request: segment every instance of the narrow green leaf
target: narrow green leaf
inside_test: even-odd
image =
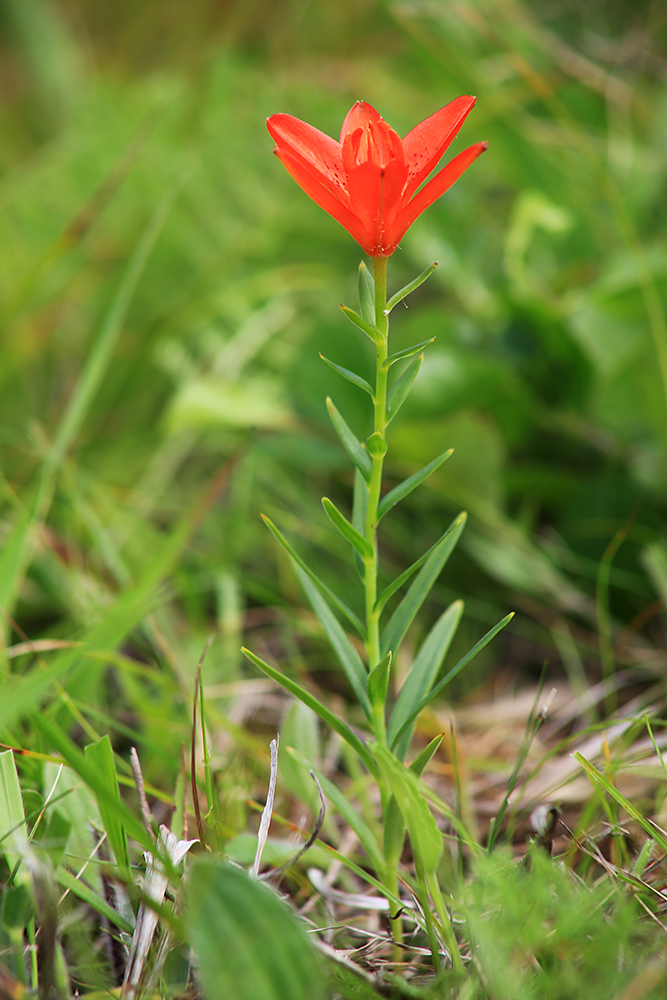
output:
[[[419,276],[407,284],[391,297],[387,303],[384,314],[388,315],[394,307],[428,279],[437,267],[439,262],[436,261],[422,272]]]
[[[443,839],[426,801],[420,790],[418,780],[414,773],[405,768],[385,746],[373,743],[371,750],[385,780],[389,785],[408,829],[412,846],[416,861],[425,873],[435,872],[443,853]]]
[[[352,524],[360,534],[364,534],[367,514],[369,492],[368,485],[361,474],[356,468],[354,481],[353,496]],[[365,567],[363,561],[355,550],[354,555],[355,566],[362,581],[365,579]]]
[[[143,824],[123,800],[112,791],[108,782],[101,777],[98,767],[91,763],[75,744],[56,723],[49,719],[45,712],[36,712],[31,718],[31,724],[38,728],[43,734],[47,743],[60,753],[66,763],[84,782],[92,791],[99,805],[104,802],[107,813],[113,813],[127,834],[152,853],[156,855],[156,846],[153,840],[148,834]],[[169,859],[160,855],[160,859],[170,871]]]
[[[389,392],[387,398],[387,419],[389,423],[396,415],[405,401],[410,391],[420,369],[423,359],[423,354],[420,354],[413,360],[393,386]]]
[[[14,869],[20,859],[24,857],[28,847],[28,839],[23,801],[13,750],[8,750],[0,753],[0,855],[4,854],[10,871]],[[22,866],[18,871],[17,882],[30,881],[29,871]]]
[[[482,637],[468,653],[463,656],[441,681],[437,683],[422,700],[394,737],[393,747],[397,744],[408,727],[432,699],[437,696],[440,692],[509,622],[514,616],[513,612],[506,616]]]
[[[274,536],[297,566],[306,573],[320,591],[338,611],[342,613],[365,641],[366,637],[366,629],[359,618],[307,565],[285,538],[280,531],[267,516],[261,514],[262,519]]]
[[[330,499],[326,497],[322,499],[322,504],[327,515],[331,521],[344,538],[348,541],[364,560],[371,560],[373,557],[373,549],[371,545],[363,535],[359,532],[353,526],[338,510]]]
[[[199,857],[193,860],[185,888],[185,914],[186,934],[197,958],[197,968],[208,1000],[228,997],[237,1000],[323,1000],[328,994],[327,984],[315,948],[292,909],[274,893],[270,887],[250,878],[244,870],[220,859]]]
[[[301,569],[297,568],[297,575],[313,609],[324,629],[330,644],[336,655],[353,689],[369,720],[371,719],[371,710],[367,694],[367,671],[352,643],[338,621],[320,595],[318,591],[309,578]]]
[[[386,703],[388,684],[392,658],[392,654],[390,651],[371,671],[368,676],[368,695],[372,707],[383,708]]]
[[[0,708],[0,728],[10,728],[21,714],[35,711],[51,685],[68,674],[70,679],[75,678],[78,670],[91,669],[89,658],[97,653],[113,650],[150,610],[162,579],[169,573],[189,537],[192,526],[191,512],[170,534],[165,535],[162,549],[146,567],[143,575],[136,584],[121,594],[105,612],[104,618],[87,632],[79,646],[62,650],[53,659],[52,663],[45,669],[40,665],[4,684]],[[99,669],[103,669],[105,663],[100,659]]]
[[[383,371],[388,371],[395,362],[412,357],[417,354],[422,352],[424,348],[435,342],[435,336],[427,340],[402,350],[391,355],[386,359],[382,366]]]
[[[365,333],[374,344],[382,343],[384,339],[382,332],[373,325],[367,322],[355,311],[349,307],[341,304],[340,309],[352,323]]]
[[[70,396],[43,464],[36,496],[30,508],[22,511],[9,538],[5,540],[0,560],[0,605],[10,615],[23,576],[32,556],[33,541],[49,509],[56,475],[62,463],[63,458],[85,421],[86,416],[106,373],[133,298],[158,237],[169,215],[180,184],[180,179],[166,191],[129,260],[120,284],[99,330],[87,354],[85,363],[73,392]]]
[[[383,820],[384,834],[383,842],[386,861],[388,865],[397,864],[402,853],[405,834],[405,824],[395,796],[392,794]],[[444,736],[440,734],[433,739],[409,765],[409,771],[419,778],[428,763],[437,751]]]
[[[114,925],[131,935],[134,929],[131,923],[127,920],[85,883],[78,879],[67,869],[60,867],[56,871],[56,879],[61,886],[67,889]]]
[[[450,605],[433,626],[415,659],[397,698],[387,729],[387,743],[392,746],[396,734],[411,715],[414,709],[428,693],[435,682],[442,663],[447,653],[460,621],[464,607],[463,601],[457,600]],[[398,758],[403,760],[411,738],[412,727],[408,727],[396,751]]]
[[[395,655],[401,642],[414,618],[441,572],[462,533],[466,520],[466,514],[460,514],[452,523],[441,539],[434,548],[403,599],[392,615],[382,636],[381,643],[381,655],[384,656],[391,649]]]
[[[388,585],[378,598],[375,605],[375,611],[381,613],[387,602],[411,577],[426,561],[446,536],[447,532],[445,532],[436,543],[421,556],[409,567],[393,581]],[[466,517],[465,511],[460,516]],[[451,526],[447,531],[451,530]]]
[[[447,460],[453,453],[454,449],[449,449],[418,472],[397,486],[384,496],[378,507],[378,523],[385,514],[423,482]]]
[[[368,453],[346,422],[329,397],[327,397],[326,403],[332,423],[342,443],[356,467],[362,474],[367,482],[370,482],[372,467],[372,462]]]
[[[341,375],[353,384],[367,392],[374,401],[375,396],[374,391],[368,382],[361,377],[350,371],[336,364],[328,359],[320,353],[320,357],[328,366]]]
[[[309,762],[295,752],[292,748],[288,747],[287,752],[299,761],[300,765],[307,771],[312,770],[321,785],[323,790],[345,821],[355,833],[377,872],[382,872],[383,860],[376,838],[368,825],[340,788]]]
[[[128,843],[125,829],[117,806],[120,802],[120,793],[112,747],[108,734],[104,735],[98,742],[87,745],[84,749],[85,760],[96,773],[98,786],[102,786],[107,794],[97,797],[100,814],[110,847],[116,860],[119,870],[126,881],[130,880],[130,867]]]
[[[375,326],[376,319],[375,314],[375,285],[373,276],[363,261],[359,264],[358,275],[358,280],[360,309],[363,319],[370,325]]]
[[[368,749],[350,728],[304,688],[267,663],[247,648],[242,646],[242,653],[261,670],[272,679],[314,711],[327,725],[341,736],[355,751],[373,776],[377,777],[377,767]]]
[[[418,777],[420,777],[426,766],[440,747],[443,739],[443,734],[440,734],[431,740],[428,744],[409,765],[409,770]]]
[[[667,837],[663,831],[648,818],[644,816],[640,809],[626,798],[604,775],[579,752],[575,752],[572,756],[586,771],[592,782],[618,803],[645,831],[660,847],[663,852],[667,851]]]

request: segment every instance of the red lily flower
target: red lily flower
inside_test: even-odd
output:
[[[449,188],[487,147],[485,142],[478,143],[461,152],[418,192],[419,186],[429,175],[455,137],[475,102],[475,97],[461,96],[410,130],[403,140],[368,103],[359,100],[345,117],[339,143],[315,128],[287,114],[274,114],[267,121],[267,127],[276,144],[274,151],[287,170],[308,195],[344,227],[370,256],[389,256],[395,251],[403,235],[421,213]]]

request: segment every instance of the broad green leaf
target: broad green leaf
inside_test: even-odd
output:
[[[262,519],[278,541],[283,547],[293,561],[295,565],[305,572],[320,591],[348,620],[359,633],[365,641],[366,635],[366,629],[357,615],[315,574],[287,541],[277,527],[265,515],[261,514]]]
[[[435,872],[443,853],[443,838],[426,801],[420,790],[417,776],[408,770],[384,745],[372,744],[371,751],[385,780],[391,789],[407,827],[416,861],[425,874]]]
[[[386,412],[388,422],[390,422],[396,415],[407,397],[418,374],[423,360],[423,354],[419,354],[408,366],[390,390],[387,397]]]
[[[28,849],[28,839],[23,801],[18,775],[12,749],[0,753],[0,853],[5,855],[10,872],[25,855]],[[29,880],[29,872],[22,867],[18,869],[17,882]]]
[[[440,682],[433,687],[420,703],[395,735],[392,748],[397,744],[408,727],[428,703],[441,692],[444,688],[509,622],[514,616],[513,612],[506,616],[482,637],[457,663],[445,676]]]
[[[428,693],[434,684],[443,661],[458,627],[464,608],[463,601],[457,600],[451,604],[435,623],[420,649],[400,690],[387,727],[387,743],[393,747],[395,736],[416,707]],[[412,727],[407,728],[396,751],[398,757],[403,761],[410,740]]]
[[[209,1000],[324,1000],[328,993],[326,982],[315,948],[289,904],[279,899],[270,887],[252,879],[241,869],[218,858],[196,858],[192,863],[185,889],[186,906],[185,917],[186,936],[194,950],[205,997]]]
[[[343,791],[323,773],[297,754],[290,752],[290,756],[295,757],[303,768],[307,770],[312,770],[321,785],[325,795],[329,798],[344,820],[357,835],[373,866],[378,873],[382,872],[383,860],[376,837],[366,822],[351,803]]]
[[[360,329],[376,344],[381,343],[384,339],[382,332],[373,325],[367,322],[353,310],[345,305],[340,305],[341,310],[353,324]]]
[[[442,538],[433,549],[401,602],[390,619],[381,639],[381,655],[384,656],[391,649],[395,656],[399,645],[438,577],[457,542],[465,525],[466,515],[462,514],[456,518]]]
[[[397,867],[403,851],[406,827],[404,819],[395,796],[392,794],[389,800],[386,811],[383,817],[383,849],[387,866]]]
[[[375,326],[376,319],[375,314],[375,285],[373,276],[363,261],[359,264],[358,275],[358,282],[360,309],[361,314],[364,320],[372,326]]]
[[[322,499],[322,504],[327,515],[331,521],[340,533],[353,547],[359,554],[362,559],[370,561],[373,557],[373,549],[371,545],[367,540],[340,512],[329,498],[326,497]]]
[[[368,683],[367,683],[369,699],[372,707],[376,709],[380,708],[384,709],[386,703],[388,684],[391,666],[392,655],[390,651],[371,671],[368,676]]]
[[[375,395],[374,391],[368,382],[361,377],[350,371],[336,364],[325,357],[320,353],[320,357],[326,364],[353,384],[367,392],[375,400]]]
[[[377,767],[368,749],[350,728],[304,688],[267,663],[247,648],[242,646],[242,653],[268,676],[314,711],[319,717],[345,740],[357,753],[372,774],[377,777]]]
[[[388,315],[394,307],[427,280],[437,267],[439,262],[436,261],[422,272],[418,277],[414,279],[403,287],[388,300],[384,314]]]
[[[337,409],[330,397],[327,397],[326,403],[332,423],[342,443],[356,467],[362,474],[367,482],[371,480],[372,462],[370,456]]]
[[[453,449],[449,449],[418,472],[397,486],[384,496],[378,507],[378,523],[385,514],[423,482],[447,460],[453,453]]]
[[[340,624],[307,576],[301,569],[297,568],[296,572],[313,609],[324,629],[330,644],[336,655],[354,691],[368,718],[371,719],[371,711],[367,693],[367,671],[356,650]]]
[[[398,361],[412,357],[417,354],[422,352],[424,348],[428,346],[434,342],[436,338],[433,337],[429,339],[390,355],[385,361],[382,366],[383,371],[388,371],[392,365]]]
[[[106,789],[106,795],[97,798],[101,818],[111,848],[122,876],[129,881],[130,873],[129,853],[126,832],[118,810],[109,802],[109,798],[114,803],[120,803],[120,793],[112,747],[109,736],[105,735],[98,742],[87,745],[84,749],[85,758],[90,767],[96,772],[98,784]]]

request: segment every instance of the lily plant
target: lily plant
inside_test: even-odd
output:
[[[357,101],[344,119],[339,142],[290,114],[273,114],[267,123],[278,158],[308,196],[342,225],[372,260],[372,272],[362,260],[358,271],[359,310],[340,306],[347,317],[375,345],[375,384],[321,356],[330,367],[368,395],[373,415],[373,433],[361,442],[330,398],[326,402],[334,428],[355,467],[354,489],[349,516],[326,497],[321,502],[334,528],[350,544],[363,589],[364,617],[360,616],[311,569],[279,528],[264,516],[265,522],[290,558],[307,597],[365,714],[368,736],[360,735],[308,690],[246,648],[243,653],[266,674],[310,708],[350,746],[379,787],[382,818],[373,828],[325,775],[315,771],[327,795],[356,832],[378,879],[373,881],[394,908],[393,934],[401,939],[399,871],[406,831],[410,838],[417,880],[412,887],[420,902],[422,918],[437,972],[444,952],[455,972],[463,969],[448,912],[436,876],[444,844],[418,780],[440,743],[440,735],[404,766],[418,714],[512,618],[509,614],[485,635],[439,679],[442,666],[463,613],[463,602],[458,599],[443,611],[424,640],[398,693],[389,699],[392,659],[459,539],[466,521],[465,511],[455,517],[432,547],[378,593],[378,527],[384,517],[449,458],[451,448],[383,495],[383,470],[387,449],[387,429],[411,391],[430,340],[390,354],[389,320],[392,309],[432,275],[437,262],[388,299],[386,267],[400,240],[419,215],[441,196],[488,147],[483,141],[466,148],[424,185],[459,131],[476,100],[462,95],[415,127],[402,139],[367,102]],[[356,633],[365,649],[365,658],[360,655],[348,632]],[[404,593],[390,615],[386,615],[392,597]]]

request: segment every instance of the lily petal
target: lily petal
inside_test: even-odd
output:
[[[370,123],[374,124],[383,120],[378,112],[369,104],[363,101],[356,101],[348,113],[341,128],[340,139],[340,145],[343,145],[346,135],[351,132],[360,127],[366,129]]]
[[[317,175],[308,166],[303,164],[302,160],[292,155],[290,151],[276,147],[275,153],[289,173],[309,197],[342,225],[359,244],[366,250],[368,242],[366,230],[361,220],[326,187],[319,180]]]
[[[421,213],[427,209],[433,202],[452,186],[465,171],[488,147],[488,142],[482,142],[469,147],[458,155],[451,161],[427,184],[410,201],[396,216],[392,229],[392,240],[397,244],[403,235]]]
[[[408,172],[408,178],[404,194],[404,198],[410,198],[435,167],[457,134],[477,99],[470,96],[460,96],[413,128],[403,139],[403,144]]]
[[[343,167],[341,146],[334,139],[310,125],[290,115],[278,113],[267,119],[267,127],[279,150],[287,151],[313,173],[323,185],[338,197],[347,200],[347,190]]]

